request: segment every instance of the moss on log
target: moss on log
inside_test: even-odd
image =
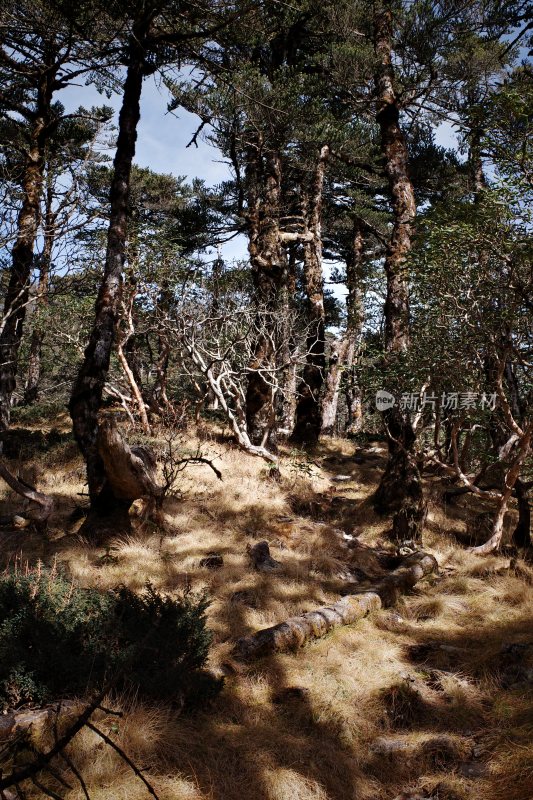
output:
[[[261,630],[236,642],[233,653],[235,657],[244,660],[250,660],[278,652],[285,652],[298,649],[310,641],[321,637],[337,627],[354,623],[376,610],[393,605],[400,595],[408,591],[420,580],[437,569],[437,563],[434,557],[420,551],[406,557],[398,568],[382,578],[372,589],[359,593],[348,594],[337,602],[289,619],[272,627]]]

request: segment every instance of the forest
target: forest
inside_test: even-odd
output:
[[[0,12],[0,604],[0,800],[454,800],[533,800],[533,550],[530,503],[533,484],[533,5],[522,0],[28,0],[4,0]]]

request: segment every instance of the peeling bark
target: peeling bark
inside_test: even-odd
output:
[[[99,424],[97,442],[100,455],[104,464],[106,479],[112,490],[114,497],[131,503],[137,499],[147,497],[157,499],[161,498],[163,494],[163,489],[158,483],[155,475],[156,461],[151,451],[144,447],[130,447],[123,439],[111,415],[103,418]]]
[[[434,557],[419,551],[407,557],[401,566],[380,580],[371,591],[347,596],[335,603],[289,619],[279,624],[238,640],[233,651],[236,657],[245,660],[251,660],[275,653],[296,650],[314,639],[321,638],[336,627],[352,624],[363,618],[372,612],[394,604],[400,595],[410,589],[421,579],[437,569],[437,563]]]
[[[322,427],[321,434],[329,436],[334,436],[337,414],[339,393],[343,369],[348,369],[349,343],[346,334],[340,339],[335,340],[331,343],[327,367],[324,394],[322,402],[322,419],[321,423]]]

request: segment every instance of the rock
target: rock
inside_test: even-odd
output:
[[[459,765],[459,773],[464,777],[472,779],[485,778],[489,773],[488,764],[481,762],[464,762]]]
[[[308,688],[296,686],[292,686],[281,689],[273,695],[272,702],[278,704],[295,701],[305,702],[309,701],[310,693]]]
[[[254,591],[250,589],[244,589],[234,592],[230,597],[230,602],[237,604],[245,605],[251,608],[257,608],[257,599],[256,595]]]
[[[220,569],[223,565],[223,556],[217,553],[213,552],[208,554],[208,556],[201,559],[198,566],[214,570],[215,569]]]
[[[329,479],[333,482],[343,482],[352,480],[352,476],[350,475],[337,475],[332,477]]]
[[[501,683],[504,688],[520,684],[530,684],[533,680],[533,642],[514,642],[512,643],[505,643],[501,648],[499,660],[499,669],[501,677]]]
[[[262,541],[252,547],[248,546],[247,550],[253,567],[258,571],[267,572],[277,570],[281,565],[279,562],[272,558],[270,554],[269,545],[267,541]]]
[[[371,744],[371,750],[378,755],[389,755],[394,753],[411,751],[415,749],[412,742],[402,738],[379,737]]]
[[[414,553],[419,549],[417,543],[411,540],[407,540],[402,542],[400,546],[397,549],[397,555],[403,557],[410,555]]]
[[[20,529],[25,529],[31,525],[31,520],[26,518],[19,515],[14,515],[12,519],[12,523],[15,528]]]
[[[376,619],[376,623],[379,628],[385,630],[392,632],[397,632],[402,631],[406,628],[406,623],[403,617],[395,611],[386,613]]]
[[[223,675],[228,676],[237,675],[241,674],[246,671],[246,666],[240,662],[236,661],[232,659],[226,659],[221,665],[221,670]]]

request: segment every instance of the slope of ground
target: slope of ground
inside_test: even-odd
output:
[[[387,800],[398,797],[446,800],[530,800],[533,796],[533,571],[526,563],[503,555],[481,558],[466,552],[464,541],[478,536],[476,525],[486,509],[471,497],[444,508],[438,478],[427,478],[430,504],[424,548],[438,559],[440,573],[425,580],[393,610],[383,610],[353,626],[340,628],[294,654],[276,655],[244,667],[230,656],[236,638],[337,599],[344,584],[372,578],[372,560],[365,561],[357,544],[387,546],[387,521],[375,516],[368,501],[384,465],[385,452],[379,442],[359,446],[337,439],[323,444],[311,458],[292,450],[283,455],[281,481],[273,481],[265,464],[206,434],[200,446],[223,473],[222,483],[206,467],[193,466],[179,476],[178,495],[168,500],[166,530],[138,527],[133,537],[116,536],[107,547],[94,548],[79,538],[76,509],[85,502],[82,464],[65,427],[40,445],[35,436],[19,454],[41,488],[55,497],[58,507],[47,542],[30,530],[1,529],[3,565],[57,561],[79,584],[108,588],[121,583],[138,590],[148,582],[170,594],[207,589],[211,600],[209,619],[215,637],[209,667],[225,677],[225,688],[210,708],[187,718],[176,709],[144,706],[131,697],[118,700],[124,716],[105,718],[99,723],[144,770],[161,798],[173,800]],[[72,753],[84,776],[92,800],[135,800],[147,797],[146,788],[116,755],[87,730],[76,738]],[[250,564],[249,547],[265,539],[280,566],[272,572],[256,572]],[[213,554],[222,556],[223,565],[214,569],[201,560]],[[4,488],[4,513],[20,503]],[[84,797],[80,788],[66,793],[68,800]]]

